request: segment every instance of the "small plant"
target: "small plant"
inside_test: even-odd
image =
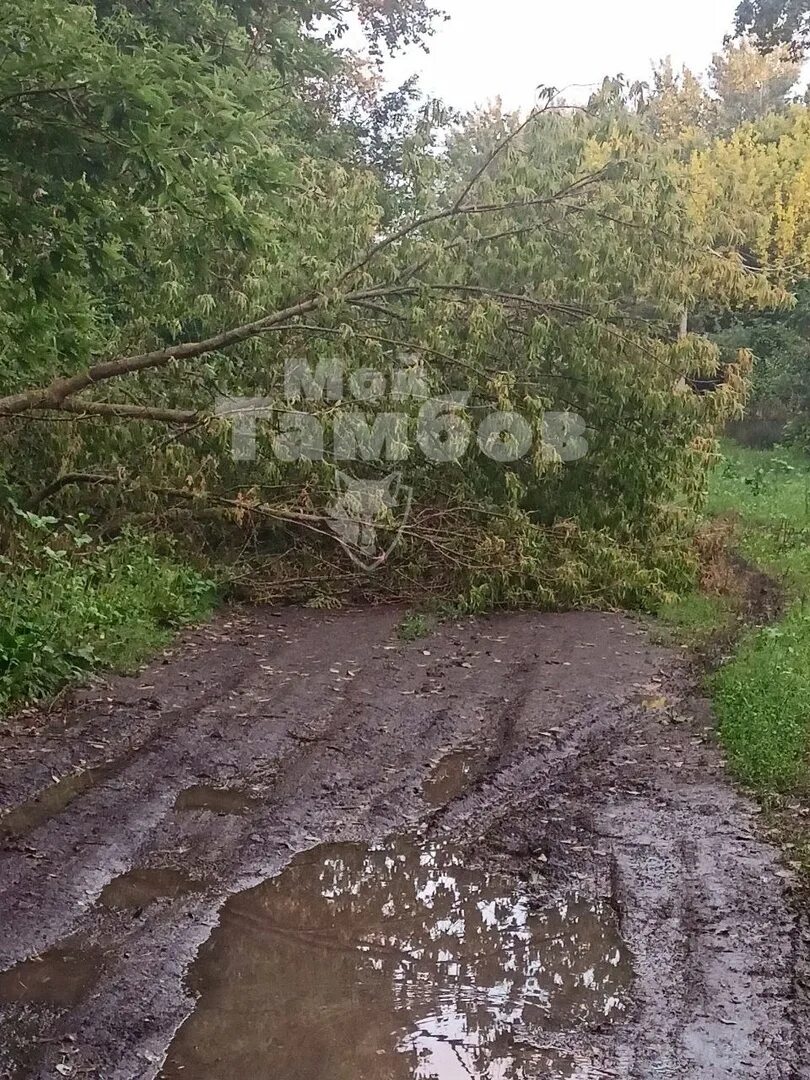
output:
[[[418,613],[408,613],[403,619],[398,628],[398,635],[401,640],[405,642],[412,642],[425,637],[430,633],[430,623],[425,615]]]
[[[765,486],[767,474],[766,470],[760,465],[751,476],[745,478],[744,483],[750,487],[755,497],[759,497],[763,492]]]

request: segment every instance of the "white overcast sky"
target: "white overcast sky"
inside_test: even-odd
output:
[[[434,0],[452,17],[432,39],[429,56],[416,49],[387,63],[388,81],[399,83],[415,71],[421,75],[422,90],[464,110],[500,96],[507,108],[530,107],[538,84],[561,88],[578,84],[599,84],[604,76],[620,73],[631,79],[649,79],[652,63],[670,54],[678,67],[683,63],[699,73],[705,70],[731,28],[738,0]],[[587,99],[588,89],[568,92],[569,101]]]

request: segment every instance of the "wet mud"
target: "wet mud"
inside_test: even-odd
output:
[[[37,1003],[69,1007],[80,1001],[94,983],[101,958],[98,950],[85,948],[78,942],[71,946],[55,948],[40,956],[21,962],[0,975],[0,1001],[7,1003]]]
[[[377,609],[326,615],[295,610],[228,612],[138,674],[86,691],[69,709],[10,722],[0,750],[0,1077],[212,1080],[238,1073],[260,1080],[502,1080],[623,1078],[627,1080],[806,1080],[808,1017],[800,978],[808,953],[779,854],[760,837],[755,807],[729,785],[705,705],[696,694],[684,656],[651,645],[642,626],[616,615],[517,615],[444,624],[423,641],[403,645],[396,635],[400,612]]]
[[[73,800],[91,789],[97,784],[113,775],[117,767],[116,763],[78,771],[62,778],[31,799],[19,806],[0,815],[0,836],[23,836],[31,830],[37,828],[67,808]]]

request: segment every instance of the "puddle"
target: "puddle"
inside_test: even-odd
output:
[[[143,868],[135,869],[117,877],[104,888],[98,901],[101,905],[109,909],[140,909],[160,899],[174,899],[205,889],[201,883],[176,870]]]
[[[543,1045],[548,1032],[600,1025],[625,1013],[631,985],[631,963],[610,911],[577,897],[540,909],[512,881],[465,868],[461,855],[450,846],[423,847],[403,839],[382,846],[340,845],[321,847],[296,859],[282,875],[228,901],[219,925],[191,970],[191,989],[200,996],[196,1009],[174,1038],[161,1077],[165,1080],[219,1080],[233,1072],[260,1080],[528,1080],[578,1076],[572,1059],[527,1049],[520,1036]]]
[[[254,799],[236,790],[224,789],[203,785],[197,785],[182,791],[177,797],[175,804],[175,810],[204,810],[219,814],[238,815],[244,815],[261,804],[259,800]]]
[[[0,836],[7,835],[21,836],[43,824],[64,810],[73,800],[114,775],[121,767],[120,762],[116,761],[66,776],[17,808],[6,813],[0,819]]]
[[[465,792],[480,775],[487,757],[482,751],[471,748],[466,748],[449,753],[440,761],[423,787],[423,794],[426,801],[432,808],[438,809],[445,806]]]
[[[7,971],[0,973],[0,1002],[5,1004],[20,1003],[40,1003],[69,1008],[77,1004],[91,987],[97,978],[100,970],[102,957],[100,950],[91,948],[83,948],[77,945],[54,948],[44,953],[40,958],[23,961]]]

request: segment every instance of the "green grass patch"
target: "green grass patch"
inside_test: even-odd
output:
[[[724,458],[712,477],[708,508],[709,515],[731,514],[739,520],[738,549],[744,557],[784,581],[789,593],[798,598],[810,593],[810,459],[797,452],[784,450],[766,451],[745,449],[724,443]]]
[[[45,697],[101,668],[128,672],[168,641],[174,628],[207,615],[216,597],[215,583],[183,562],[169,545],[158,549],[150,539],[129,530],[113,541],[99,541],[73,525],[63,525],[53,519],[21,514],[22,520],[0,568],[0,706]]]
[[[725,445],[724,458],[713,475],[709,505],[712,515],[731,515],[737,523],[735,545],[743,556],[779,580],[788,598],[785,616],[777,625],[751,631],[743,639],[735,656],[711,678],[710,683],[721,734],[733,768],[742,780],[764,793],[808,791],[810,784],[810,609],[806,600],[810,594],[810,460],[795,452],[750,450]]]
[[[730,628],[734,624],[735,614],[734,607],[729,597],[710,595],[695,592],[664,605],[658,612],[658,619],[664,631],[664,635],[692,648],[700,648],[709,644],[719,631]]]
[[[810,733],[810,615],[795,607],[778,626],[761,630],[747,636],[734,659],[723,667],[711,680],[715,708],[732,767],[741,778],[753,786],[766,791],[788,791],[808,787],[808,737]]]

